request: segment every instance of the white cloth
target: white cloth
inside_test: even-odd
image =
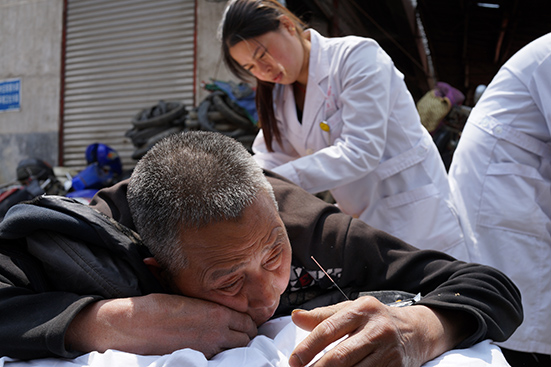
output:
[[[179,350],[169,355],[157,356],[144,356],[112,350],[101,353],[95,352],[84,355],[71,360],[51,358],[26,361],[18,361],[5,357],[0,358],[0,367],[110,367],[114,366],[137,367],[268,367],[287,367],[289,357],[295,346],[307,336],[307,332],[295,326],[288,316],[267,322],[259,330],[260,335],[254,338],[247,347],[228,350],[216,355],[212,360],[207,360],[202,353],[189,349]],[[481,367],[493,366],[504,367],[509,366],[499,348],[488,341],[484,341],[470,348],[461,350],[452,350],[425,364],[424,367],[439,367],[458,366]]]
[[[551,33],[534,41],[515,54],[498,72],[471,113],[461,137],[450,168],[450,183],[472,261],[493,266],[507,274],[521,290],[524,313],[524,322],[506,342],[499,344],[504,347],[519,351],[551,354],[551,138]]]
[[[262,167],[280,174],[312,193],[330,190],[341,211],[365,221],[372,226],[392,234],[418,247],[441,250],[464,260],[468,260],[460,226],[452,206],[446,171],[437,149],[426,129],[422,126],[415,104],[403,80],[403,76],[395,67],[391,59],[374,40],[352,36],[341,38],[326,38],[309,29],[311,42],[311,51],[309,61],[309,75],[302,122],[298,121],[293,91],[291,85],[276,85],[274,92],[274,111],[283,142],[283,148],[274,140],[272,147],[275,152],[268,152],[261,132],[253,143],[254,158]]]

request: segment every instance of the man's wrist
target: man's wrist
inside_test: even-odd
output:
[[[432,345],[432,350],[429,351],[428,361],[454,348],[473,333],[476,326],[472,321],[474,320],[466,313],[461,311],[436,308],[420,305],[415,305],[410,308],[420,311],[421,315],[420,322],[426,325],[430,325],[426,331],[430,340],[428,345]]]

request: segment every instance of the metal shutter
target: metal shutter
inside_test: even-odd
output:
[[[86,166],[85,150],[88,145],[97,142],[106,144],[117,150],[123,163],[123,169],[132,168],[136,162],[131,157],[134,147],[129,139],[124,136],[125,132],[132,127],[131,120],[140,110],[157,104],[159,100],[182,102],[189,109],[193,108],[195,0],[67,0],[67,11],[63,127],[63,166],[80,170]]]

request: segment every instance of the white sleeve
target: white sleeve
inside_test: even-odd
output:
[[[299,157],[298,153],[291,147],[289,143],[285,144],[285,140],[284,142],[285,150],[274,140],[272,143],[273,152],[269,152],[266,145],[262,130],[257,135],[253,143],[252,149],[254,154],[253,157],[260,166],[265,169],[272,170]]]
[[[547,124],[547,128],[551,131],[551,54],[545,58],[535,70],[528,87],[536,105],[537,105],[543,116]]]

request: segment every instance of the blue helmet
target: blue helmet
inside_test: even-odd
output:
[[[97,189],[111,185],[116,177],[122,174],[122,164],[117,151],[104,144],[98,143],[94,143],[87,147],[85,155],[88,166],[72,179],[72,187],[74,190]]]
[[[119,175],[122,173],[122,164],[119,156],[117,151],[108,146],[104,144],[99,143],[95,143],[89,145],[86,149],[85,155],[88,164],[92,164],[97,162],[100,167],[105,170],[112,171],[114,174]]]

